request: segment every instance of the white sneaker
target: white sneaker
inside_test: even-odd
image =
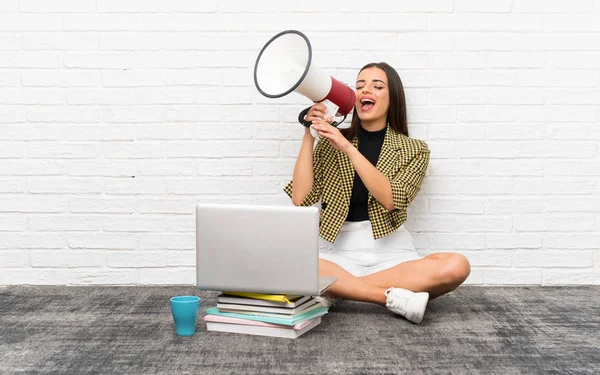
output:
[[[398,288],[390,288],[385,291],[386,298],[386,307],[393,312],[403,316],[411,322],[418,324],[422,321],[425,311],[429,296],[428,292],[420,292],[416,293],[406,289]]]
[[[324,296],[314,296],[315,300],[320,303],[322,307],[329,308],[335,305],[336,302],[340,300],[340,298],[336,298]]]

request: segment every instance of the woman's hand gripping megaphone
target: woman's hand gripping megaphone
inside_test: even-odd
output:
[[[299,115],[299,122],[306,127],[310,129],[311,134],[314,138],[318,138],[318,132],[314,129],[311,126],[314,121],[324,121],[335,127],[344,121],[334,122],[333,119],[336,114],[339,107],[335,104],[328,100],[324,100],[326,101],[316,103],[312,106],[305,109]]]
[[[330,111],[332,107],[328,107],[326,103],[320,102],[306,109],[306,114],[304,122],[310,125],[306,125],[310,132],[313,138],[322,137],[328,140],[335,149],[345,152],[353,145],[341,134],[336,122],[332,123],[333,119],[333,113]]]

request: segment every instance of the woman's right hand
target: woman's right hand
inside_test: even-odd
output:
[[[307,121],[313,122],[318,120],[323,121],[327,121],[325,122],[330,123],[334,120],[331,116],[327,115],[327,107],[322,103],[315,103],[310,109],[304,119]]]
[[[332,117],[327,115],[327,107],[322,103],[315,103],[309,110],[305,116],[305,120],[314,123],[312,124],[322,123],[331,123],[333,119]],[[315,129],[314,134],[311,131],[312,125],[309,127],[305,128],[305,135],[310,136],[313,141],[316,137],[317,132]]]

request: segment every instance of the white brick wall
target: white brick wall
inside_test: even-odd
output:
[[[600,0],[484,0],[379,1],[367,8],[360,2],[307,0],[300,3],[279,1],[105,0],[5,0],[0,3],[0,284],[194,284],[194,203],[201,201],[266,204],[291,204],[281,189],[291,176],[303,129],[295,121],[298,111],[310,103],[296,94],[275,101],[262,97],[252,85],[252,66],[260,48],[274,33],[292,28],[304,31],[313,42],[315,63],[345,82],[353,82],[360,67],[371,61],[387,61],[398,70],[406,87],[411,136],[428,141],[433,154],[422,192],[410,208],[408,224],[422,255],[444,250],[461,252],[472,261],[471,284],[600,284]]]

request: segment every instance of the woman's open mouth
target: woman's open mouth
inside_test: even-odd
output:
[[[373,99],[369,98],[362,98],[360,101],[361,105],[360,108],[362,112],[367,112],[374,108],[375,104],[375,102]]]

